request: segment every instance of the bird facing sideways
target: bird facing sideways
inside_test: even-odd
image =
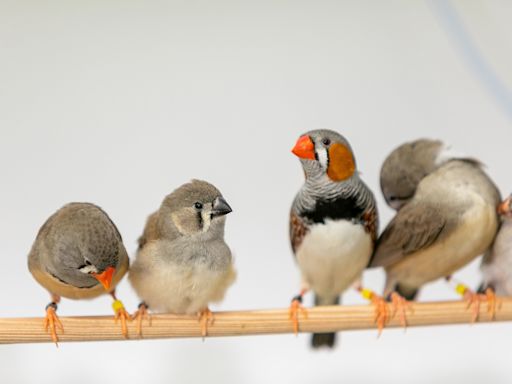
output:
[[[470,262],[489,248],[494,240],[499,224],[496,207],[500,200],[500,195],[494,183],[482,169],[481,163],[474,159],[456,156],[438,141],[423,140],[404,144],[391,153],[384,163],[381,173],[381,185],[387,201],[392,201],[392,195],[400,202],[399,210],[380,236],[371,263],[371,267],[384,266],[387,275],[385,293],[396,292],[408,300],[414,299],[421,286],[442,277],[447,277]],[[457,291],[471,301],[477,297],[463,285],[458,285]],[[410,180],[405,187],[398,185],[401,178]]]
[[[123,305],[115,296],[115,287],[127,271],[129,266],[129,259],[118,230],[106,213],[95,205],[88,203],[69,203],[50,216],[40,229],[28,257],[28,267],[37,282],[49,291],[52,301],[46,308],[45,329],[49,329],[53,342],[58,343],[57,328],[63,331],[62,325],[56,314],[57,307],[61,297],[73,299],[90,299],[109,292],[114,299],[115,320],[121,319],[122,331],[123,335],[127,338],[127,329],[126,322],[130,318]]]
[[[225,215],[233,211],[216,187],[204,181],[194,180],[183,185],[165,197],[158,211],[149,216],[143,234],[139,240],[139,247],[136,258],[129,273],[129,280],[142,301],[135,316],[138,320],[138,333],[142,335],[142,319],[148,315],[147,309],[159,312],[170,312],[176,314],[198,314],[201,324],[201,334],[206,337],[208,325],[212,323],[214,317],[207,307],[210,303],[222,300],[228,287],[234,282],[236,274],[230,249],[224,240]]]
[[[497,295],[512,296],[512,194],[499,205],[498,212],[502,218],[502,223],[493,245],[491,251],[486,254],[482,262],[481,269],[483,276],[483,284],[479,291],[486,292],[488,287],[493,290]]]
[[[302,276],[302,288],[300,294],[293,299],[290,311],[296,333],[298,329],[298,314],[301,309],[302,297],[310,288],[315,293],[315,305],[333,305],[339,302],[339,296],[348,288],[359,280],[371,257],[378,230],[378,215],[373,194],[360,178],[356,166],[355,158],[350,145],[344,137],[336,132],[322,129],[309,131],[300,137],[292,151],[300,159],[305,175],[305,182],[294,199],[290,214],[290,238],[293,251]],[[313,334],[312,346],[316,348],[324,346],[333,347],[335,340],[335,333]]]

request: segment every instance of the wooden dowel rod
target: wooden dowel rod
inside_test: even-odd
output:
[[[208,327],[208,337],[294,333],[287,309],[270,310],[215,312],[214,324]],[[325,332],[376,329],[374,318],[374,307],[370,305],[359,305],[355,306],[332,306],[308,308],[308,317],[300,316],[300,332]],[[59,342],[82,341],[125,340],[121,333],[120,324],[115,324],[112,316],[60,317],[65,333],[58,332]],[[434,302],[412,303],[412,312],[407,313],[408,327],[454,324],[471,324],[471,310],[464,301],[451,301],[449,302]],[[201,337],[201,331],[197,317],[166,314],[153,314],[151,327],[143,321],[143,339],[155,339],[191,337]],[[52,342],[50,337],[43,328],[43,318],[0,318],[0,344]],[[478,322],[503,321],[512,321],[512,298],[498,298],[502,306],[497,310],[495,321],[487,312],[487,305],[483,302],[480,308]],[[138,340],[135,320],[128,323],[129,340]],[[401,326],[397,315],[387,324],[387,328]]]

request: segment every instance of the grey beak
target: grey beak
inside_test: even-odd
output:
[[[215,199],[213,203],[212,215],[213,217],[222,216],[232,212],[232,210],[228,203],[227,204],[226,200],[221,196]]]

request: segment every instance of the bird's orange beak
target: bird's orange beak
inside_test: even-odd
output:
[[[91,274],[104,286],[104,287],[106,291],[109,291],[114,273],[115,273],[115,268],[111,267],[107,267],[104,272],[98,274],[96,273]]]
[[[511,209],[510,204],[511,204],[512,196],[510,196],[510,197],[503,201],[498,207],[498,213],[501,215],[506,215],[510,213]]]
[[[309,135],[304,135],[300,137],[292,150],[292,154],[293,153],[300,158],[305,159],[315,160],[314,144],[311,139]]]

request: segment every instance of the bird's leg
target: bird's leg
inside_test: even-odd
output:
[[[143,319],[146,319],[150,327],[152,323],[152,319],[151,316],[148,311],[148,307],[146,303],[143,301],[138,306],[138,310],[134,313],[133,318],[137,320],[137,333],[139,337],[142,337],[142,323]]]
[[[56,313],[58,305],[60,301],[60,297],[56,295],[51,294],[52,301],[46,307],[46,316],[44,320],[44,328],[47,333],[49,331],[53,342],[58,346],[58,338],[56,330],[58,328],[64,334],[64,330],[62,324],[59,319]]]
[[[365,288],[358,284],[355,288],[361,295],[362,297],[371,302],[374,307],[374,321],[377,326],[378,330],[378,336],[380,336],[385,326],[389,321],[390,317],[389,303],[381,296],[377,294],[373,291],[369,289]]]
[[[483,294],[486,298],[487,306],[487,311],[492,321],[496,319],[496,314],[497,310],[501,309],[502,304],[501,300],[498,299],[493,288],[494,287],[488,286],[485,290]]]
[[[205,308],[198,313],[198,319],[201,325],[201,334],[203,338],[207,336],[208,332],[208,327],[209,325],[213,325],[214,321],[214,316],[212,312],[210,311],[208,307]]]
[[[115,289],[110,294],[114,300],[112,304],[112,307],[114,311],[115,315],[114,319],[116,323],[120,319],[122,333],[125,338],[128,338],[127,320],[128,321],[132,320],[129,314],[126,310],[122,302],[118,300],[115,294]]]
[[[397,292],[393,291],[388,297],[391,302],[392,308],[392,312],[391,317],[394,318],[398,312],[400,324],[405,330],[407,327],[407,319],[406,312],[407,310],[414,314],[411,302],[406,299]]]
[[[475,292],[468,287],[464,284],[456,280],[451,276],[447,276],[446,279],[454,288],[455,292],[459,294],[467,303],[467,309],[471,309],[471,322],[473,323],[477,321],[479,317],[480,311],[480,307],[483,302],[487,302],[487,310],[492,319],[494,319],[496,311],[497,304],[497,300],[493,290],[488,288],[484,293]]]
[[[299,330],[299,313],[302,313],[303,317],[307,319],[308,315],[307,311],[302,305],[303,297],[307,292],[310,288],[304,287],[297,296],[293,297],[289,309],[289,318],[292,322],[295,335],[297,335]]]

